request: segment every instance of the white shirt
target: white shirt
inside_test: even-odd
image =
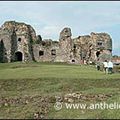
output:
[[[108,66],[107,62],[103,62],[104,66],[104,67],[108,67]]]
[[[113,68],[113,64],[110,60],[108,63],[108,68]]]

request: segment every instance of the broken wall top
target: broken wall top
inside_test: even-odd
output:
[[[53,44],[57,45],[59,43],[55,42],[50,42],[53,40],[46,40],[42,41],[42,38],[38,37],[36,37],[36,33],[34,29],[29,25],[24,23],[20,23],[15,21],[7,21],[1,26],[0,31],[0,35],[4,35],[6,34],[10,36],[11,35],[15,32],[16,35],[20,36],[25,35],[23,36],[27,36],[27,38],[31,38],[33,41],[37,41],[39,45],[40,44],[43,43],[43,44],[45,43],[47,45]],[[80,36],[78,37],[73,39],[74,41],[74,43],[85,44],[90,43],[88,44],[93,44],[95,45],[97,41],[104,41],[105,45],[105,48],[111,50],[112,50],[112,39],[109,34],[105,33],[97,33],[91,32],[91,34],[90,35],[86,35]],[[71,39],[69,40],[71,40],[72,32],[71,34],[71,29],[67,27],[65,27],[60,33],[59,40]]]
[[[24,23],[20,23],[13,21],[8,21],[6,22],[2,25],[0,29],[1,33],[2,34],[6,34],[13,35],[11,34],[16,33],[16,35],[20,36],[24,35],[31,36],[32,39],[36,40],[36,35],[35,31],[31,26]]]
[[[91,43],[94,47],[99,43],[97,42],[102,42],[103,43],[103,47],[105,47],[102,49],[112,50],[112,39],[109,34],[105,33],[93,33],[93,32],[89,35],[80,36],[78,37],[73,39],[75,44],[86,45],[87,44],[91,45]]]
[[[63,40],[72,36],[71,29],[66,27],[67,28],[65,28],[60,32],[60,36],[59,39],[61,40],[62,39]]]

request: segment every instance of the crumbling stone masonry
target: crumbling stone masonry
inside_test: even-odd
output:
[[[40,35],[36,36],[35,30],[29,25],[28,25],[24,23],[20,23],[13,21],[7,21],[1,26],[0,31],[0,62],[4,62],[25,61],[42,61],[63,62],[75,63],[79,64],[86,63],[95,62],[98,60],[102,61],[106,59],[111,59],[112,53],[112,40],[110,36],[106,33],[93,33],[93,32],[89,35],[79,36],[76,38],[72,38],[71,28],[65,28],[60,32],[59,41],[53,41],[50,39],[41,40],[43,39]]]

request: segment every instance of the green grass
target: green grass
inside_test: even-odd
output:
[[[70,93],[78,92],[82,92],[84,94],[96,94],[94,95],[101,94],[110,94],[114,95],[105,101],[109,103],[114,102],[119,102],[120,104],[120,74],[118,73],[107,75],[101,71],[96,71],[96,69],[94,66],[78,65],[74,65],[63,63],[39,63],[35,62],[27,63],[21,63],[17,62],[15,63],[1,63],[0,66],[0,100],[3,98],[11,99],[14,98],[18,98],[22,97],[24,99],[26,96],[31,97],[41,96],[50,98],[54,98],[57,95],[61,96]],[[66,110],[64,107],[61,111],[56,111],[53,106],[54,106],[54,103],[50,103],[49,110],[50,111],[46,114],[47,118],[87,118],[120,118],[120,109],[118,110]],[[25,105],[21,104],[17,106],[16,105],[0,106],[0,118],[33,118],[33,113],[40,111],[41,107],[39,107],[39,102],[38,98],[34,98],[36,99]],[[93,102],[97,102],[99,101],[95,101]],[[83,102],[87,103],[86,101]]]
[[[21,79],[28,78],[32,79],[41,78],[54,78],[73,79],[85,78],[92,79],[107,79],[116,78],[116,79],[120,77],[120,75],[118,74],[106,75],[102,72],[96,71],[96,69],[92,66],[93,67],[89,66],[71,65],[65,64],[61,64],[55,63],[57,64],[43,63],[27,63],[29,64],[21,63],[12,63],[10,64],[0,64],[0,79]]]

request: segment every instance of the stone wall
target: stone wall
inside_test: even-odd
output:
[[[75,38],[72,38],[72,33],[70,28],[64,28],[60,33],[59,39],[58,41],[54,41],[50,39],[41,40],[43,39],[40,35],[36,35],[35,31],[31,26],[24,23],[20,23],[13,21],[7,21],[1,26],[0,31],[0,54],[1,54],[0,58],[0,62],[4,62],[25,61],[42,61],[61,62],[65,62],[81,64],[85,63],[94,62],[99,61],[97,60],[103,61],[106,59],[111,59],[112,51],[112,40],[109,34],[105,33],[97,33],[91,32],[91,34],[89,35],[79,36]]]
[[[35,58],[36,61],[54,61],[52,62],[57,61],[57,56],[59,56],[59,43],[57,41],[53,41],[49,39],[47,41],[47,39],[42,41],[40,42],[42,43],[33,45],[33,51]]]

